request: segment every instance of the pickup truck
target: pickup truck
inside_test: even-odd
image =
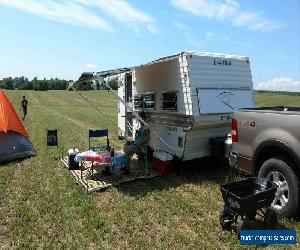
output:
[[[241,109],[234,111],[232,119],[232,129],[231,133],[232,145],[231,151],[229,157],[230,166],[237,168],[251,175],[270,179],[272,181],[277,184],[278,188],[272,206],[280,216],[291,217],[299,216],[300,194],[299,180],[300,178],[300,107],[264,107],[262,108]]]

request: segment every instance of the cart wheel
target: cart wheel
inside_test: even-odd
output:
[[[243,230],[251,230],[252,226],[252,224],[250,220],[246,218],[243,219],[242,218],[237,226],[237,238],[240,239],[240,231]]]
[[[222,230],[228,230],[230,229],[232,224],[234,221],[234,215],[224,208],[223,208],[220,214],[219,219]]]
[[[273,208],[269,207],[266,212],[264,219],[264,224],[266,229],[276,229],[277,227],[278,220],[276,211]]]

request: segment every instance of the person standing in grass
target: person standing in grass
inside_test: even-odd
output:
[[[21,104],[21,108],[23,112],[23,116],[22,118],[24,122],[25,119],[27,114],[28,102],[25,96],[23,96],[22,99]]]

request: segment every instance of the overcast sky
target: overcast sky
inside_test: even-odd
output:
[[[254,84],[255,88],[278,90],[300,91],[300,0],[246,0],[242,1],[232,0],[162,0],[156,1],[126,0],[68,0],[64,1],[54,0],[0,0],[0,78],[9,76],[44,77],[48,78],[55,77],[69,79],[77,79],[83,71],[96,71],[120,67],[138,65],[160,57],[176,53],[180,51],[205,51],[244,55],[251,57],[251,66]]]

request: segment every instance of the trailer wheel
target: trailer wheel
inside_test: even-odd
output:
[[[234,219],[234,215],[227,210],[225,209],[227,208],[223,208],[220,214],[219,219],[219,220],[222,230],[230,230],[232,223],[233,225]]]
[[[279,216],[293,217],[297,215],[299,207],[299,196],[300,192],[299,187],[299,180],[295,173],[291,167],[290,163],[283,159],[271,158],[264,162],[259,172],[258,177],[267,178],[276,183],[278,187],[272,206],[275,210]]]
[[[269,207],[266,212],[264,219],[265,228],[268,229],[276,229],[277,227],[278,220],[276,211],[271,207]]]

